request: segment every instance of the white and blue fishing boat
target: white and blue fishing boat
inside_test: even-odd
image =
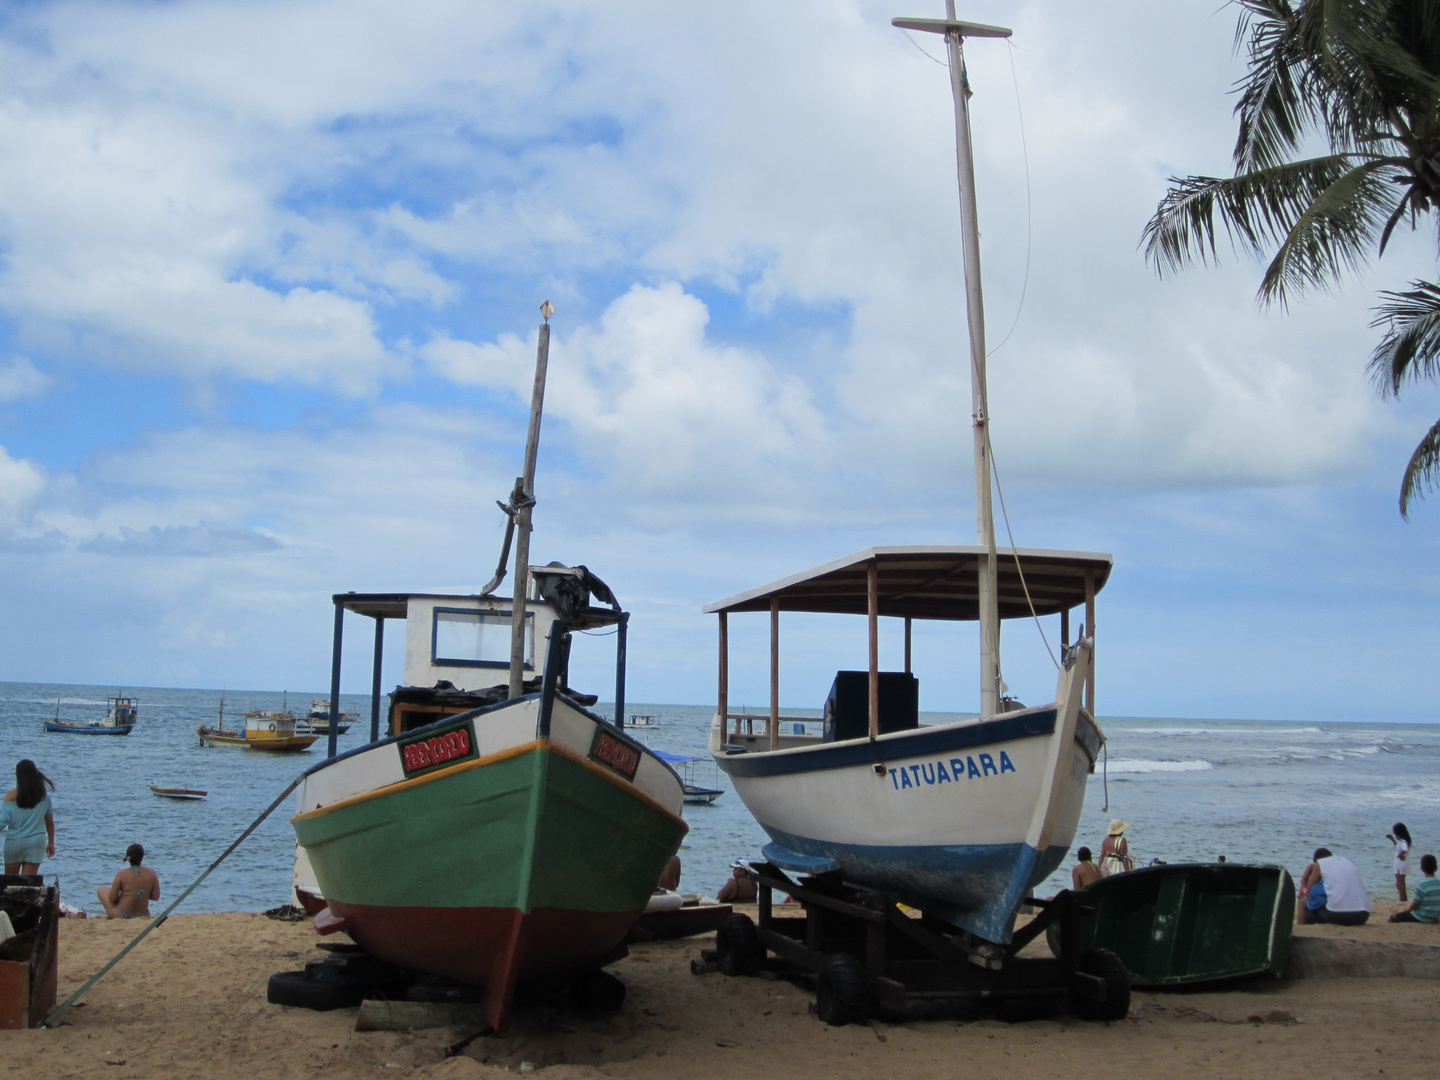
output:
[[[1109,554],[997,547],[992,510],[992,470],[975,188],[961,43],[965,37],[1005,37],[1009,30],[956,21],[951,3],[948,19],[896,19],[897,27],[944,35],[949,48],[961,203],[977,502],[977,546],[873,547],[705,607],[719,616],[719,705],[712,729],[711,753],[770,840],[763,857],[784,871],[835,876],[845,884],[888,895],[993,945],[1010,943],[1016,914],[1031,890],[1060,865],[1074,838],[1087,783],[1105,738],[1094,718],[1094,601],[1112,571]],[[779,630],[782,612],[864,616],[868,624],[868,670],[838,671],[825,702],[824,731],[810,735],[802,718],[780,716]],[[911,630],[915,619],[980,622],[980,715],[934,726],[919,723],[919,681],[912,667]],[[1053,702],[1027,709],[1008,696],[999,665],[1000,622],[1060,615],[1059,678]],[[770,713],[731,714],[728,704],[728,616],[745,611],[770,614]],[[880,619],[903,622],[904,670],[879,670]],[[1083,607],[1085,623],[1071,643],[1069,615]],[[860,639],[846,655],[863,656]]]
[[[59,702],[54,720],[44,720],[45,732],[90,735],[129,735],[137,722],[137,707],[131,698],[117,697],[107,699],[107,710],[104,717],[88,721],[67,721],[59,719]]]

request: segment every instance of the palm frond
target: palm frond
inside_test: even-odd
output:
[[[1236,46],[1248,37],[1249,67],[1247,76],[1236,85],[1241,95],[1235,109],[1240,124],[1234,154],[1237,173],[1278,165],[1297,148],[1304,131],[1321,116],[1313,101],[1299,93],[1298,78],[1303,72],[1303,56],[1296,43],[1296,15],[1287,0],[1239,0],[1245,12],[1237,23]]]
[[[1440,486],[1440,422],[1436,422],[1417,446],[1406,468],[1402,481],[1399,503],[1401,517],[1408,520],[1411,504]]]
[[[1371,244],[1389,212],[1395,186],[1388,182],[1401,168],[1393,159],[1375,158],[1359,162],[1307,204],[1295,219],[1265,273],[1259,292],[1262,302],[1285,301],[1288,294],[1333,281],[1364,264]],[[1294,203],[1287,201],[1278,203],[1277,210],[1288,210]],[[1280,220],[1277,212],[1266,219],[1266,223]]]
[[[1284,241],[1314,202],[1365,161],[1353,155],[1333,155],[1261,169],[1230,178],[1203,177],[1171,178],[1171,187],[1145,229],[1142,239],[1147,259],[1163,274],[1180,270],[1194,261],[1206,263],[1217,258],[1216,234],[1222,224],[1233,246],[1257,257],[1273,244]]]
[[[1385,396],[1398,396],[1406,380],[1434,379],[1440,375],[1440,284],[1412,280],[1410,292],[1381,292],[1384,303],[1378,307],[1371,326],[1386,328],[1385,336],[1374,351],[1369,366],[1372,377]]]

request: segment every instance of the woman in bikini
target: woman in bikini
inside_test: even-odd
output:
[[[129,866],[117,873],[111,886],[98,888],[97,896],[104,908],[108,918],[150,917],[149,901],[159,899],[160,889],[157,875],[151,868],[140,866],[145,854],[143,846],[137,843],[129,846],[125,856]]]

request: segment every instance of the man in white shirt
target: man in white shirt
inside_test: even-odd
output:
[[[1304,903],[1300,909],[1298,921],[1352,926],[1365,924],[1373,908],[1355,866],[1348,858],[1333,855],[1328,848],[1320,847],[1314,853],[1314,860],[1302,876],[1301,893]]]

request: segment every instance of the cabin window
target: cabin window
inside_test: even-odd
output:
[[[432,661],[437,665],[508,668],[510,658],[512,613],[508,611],[480,611],[473,609],[435,608],[432,636]],[[525,615],[526,624],[524,662],[526,670],[534,670],[534,611],[527,611]]]

